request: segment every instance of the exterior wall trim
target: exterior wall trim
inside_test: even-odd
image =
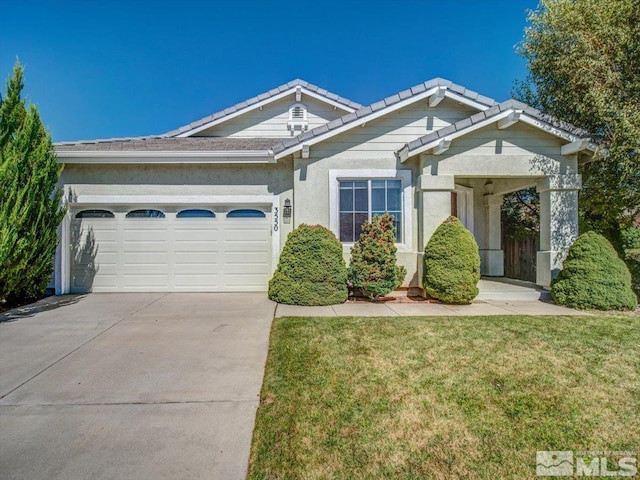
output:
[[[141,151],[129,151],[58,151],[57,155],[61,163],[78,164],[132,163],[148,163],[152,164],[159,163],[277,163],[271,150],[249,151]]]

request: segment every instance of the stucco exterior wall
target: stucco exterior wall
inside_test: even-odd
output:
[[[329,181],[331,171],[349,171],[358,170],[364,179],[375,175],[376,171],[409,171],[411,175],[411,187],[408,193],[411,207],[404,214],[404,221],[411,224],[411,236],[398,245],[398,262],[407,268],[406,285],[420,286],[418,265],[419,261],[418,242],[419,207],[415,186],[420,171],[419,158],[413,158],[402,164],[396,157],[394,152],[410,141],[431,131],[444,127],[475,112],[446,98],[437,108],[429,108],[427,101],[417,103],[334,137],[311,147],[309,159],[295,158],[294,163],[294,189],[295,223],[330,225],[330,210],[338,207],[331,202]],[[350,244],[345,244],[343,250],[347,263],[350,256]]]
[[[523,123],[519,123],[502,131],[494,124],[485,127],[454,140],[450,148],[443,155],[423,155],[423,172],[428,175],[454,175],[462,177],[540,177],[547,175],[577,174],[577,156],[564,156],[560,154],[560,148],[565,142],[558,138]]]
[[[272,235],[279,235],[280,246],[284,245],[287,235],[292,229],[292,223],[288,225],[282,221],[282,211],[286,198],[293,199],[292,159],[284,159],[276,164],[222,165],[188,164],[161,164],[137,165],[115,164],[106,165],[84,164],[67,164],[59,182],[73,205],[75,198],[86,196],[152,196],[215,196],[231,198],[240,203],[251,204],[251,196],[279,196],[278,229]]]

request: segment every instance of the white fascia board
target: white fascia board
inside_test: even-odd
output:
[[[434,94],[441,87],[434,87],[421,93],[362,117],[342,126],[315,137],[305,140],[304,143],[311,146],[334,136],[371,121],[405,107],[421,100],[428,98]],[[275,155],[276,160],[283,158],[302,149],[302,144],[297,144]]]
[[[278,195],[163,195],[101,195],[81,194],[73,197],[70,204],[74,206],[83,205],[166,205],[183,204],[187,205],[191,204],[195,205],[210,204],[246,205],[253,204],[273,204],[277,206]]]
[[[309,96],[328,104],[332,106],[342,110],[348,113],[353,113],[356,109],[353,108],[328,98],[315,92],[306,89],[302,86],[302,93]]]
[[[526,115],[521,115],[520,120],[527,124],[535,127],[545,132],[568,141],[573,142],[581,139],[578,136],[568,133],[557,128],[553,126],[546,122],[541,121],[533,117]],[[595,151],[591,149],[593,148],[595,149],[595,145],[589,144],[588,150]]]
[[[202,131],[257,109],[293,94],[296,94],[298,86],[294,86],[287,90],[241,109],[237,111],[206,123],[202,125],[177,135],[178,138],[190,137]],[[355,111],[354,109],[338,102],[334,101],[316,93],[301,87],[301,93],[310,96],[333,106],[341,109],[349,113]]]
[[[259,151],[77,151],[57,152],[59,163],[74,164],[139,163],[147,163],[152,164],[165,163],[276,163],[273,152],[269,150]]]
[[[445,91],[445,96],[460,103],[471,107],[479,111],[483,111],[488,109],[492,107],[475,101],[469,98],[452,91],[448,87]]]

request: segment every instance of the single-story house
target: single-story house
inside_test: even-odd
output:
[[[321,224],[331,229],[343,244],[345,259],[358,236],[362,222],[386,210],[394,216],[397,229],[398,261],[407,268],[406,286],[420,286],[423,248],[438,225],[453,212],[474,235],[480,250],[483,276],[503,276],[504,255],[501,246],[501,204],[506,193],[535,185],[541,196],[540,250],[537,254],[537,284],[548,287],[577,233],[577,202],[581,181],[577,166],[594,158],[595,147],[586,133],[570,125],[544,117],[539,111],[512,99],[501,103],[438,77],[366,106],[297,79],[163,135],[56,143],[58,160],[66,165],[60,181],[69,210],[61,226],[54,276],[56,292],[223,291],[265,291],[288,233],[299,224]]]

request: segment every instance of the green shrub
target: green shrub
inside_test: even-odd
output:
[[[446,303],[455,304],[468,304],[478,295],[479,291],[477,287],[480,277],[480,260],[477,244],[473,236],[460,222],[456,217],[451,216],[438,227],[425,247],[424,260],[423,286],[427,294]]]
[[[622,231],[621,233],[625,255],[625,261],[632,277],[632,288],[635,293],[638,300],[640,300],[640,227],[631,227]]]
[[[374,300],[391,292],[401,285],[406,275],[406,269],[396,265],[395,229],[392,216],[386,212],[381,216],[374,216],[371,222],[365,222],[358,240],[351,249],[351,259],[348,271],[348,284],[370,298]]]
[[[619,258],[611,243],[601,235],[591,231],[580,235],[570,248],[558,278],[552,282],[551,290],[552,298],[556,303],[570,307],[589,308],[603,310],[612,310],[635,309],[637,305],[637,300],[631,288],[631,275],[623,260]]]
[[[640,249],[626,250],[626,257],[625,262],[631,274],[632,278],[632,288],[638,300],[640,301]]]
[[[290,233],[280,256],[278,266],[269,284],[268,294],[270,299],[279,303],[304,306],[338,304],[346,301],[348,293],[346,282],[346,266],[343,256],[342,246],[333,233],[320,225],[310,226],[303,224]]]
[[[5,301],[10,304],[17,304],[36,298],[44,293],[53,273],[53,260],[58,241],[57,229],[65,214],[65,210],[61,204],[61,191],[57,184],[62,170],[55,153],[51,138],[42,122],[37,109],[34,105],[28,105],[20,95],[24,86],[22,65],[15,63],[13,75],[7,83],[7,94],[0,96],[0,302]]]

